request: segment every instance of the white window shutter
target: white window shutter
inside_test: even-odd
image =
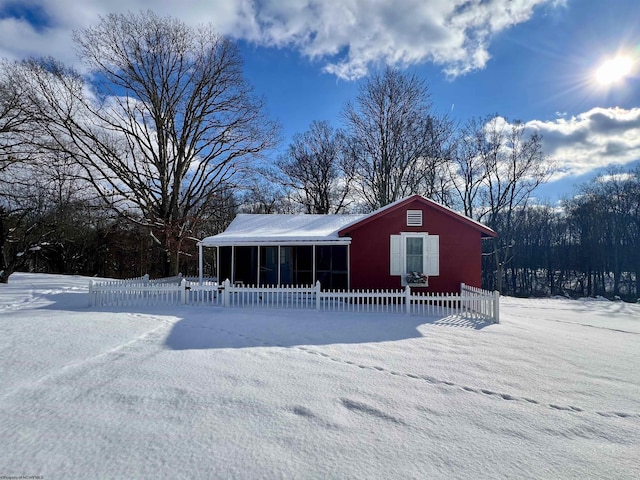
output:
[[[439,235],[428,235],[426,238],[426,252],[425,259],[426,263],[425,274],[428,276],[439,276]]]
[[[402,243],[400,235],[390,235],[390,275],[402,275]]]

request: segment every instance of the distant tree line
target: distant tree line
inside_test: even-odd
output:
[[[426,83],[417,76],[387,67],[362,82],[357,97],[344,106],[338,128],[328,121],[313,121],[306,131],[296,134],[286,149],[273,157],[279,141],[279,124],[266,116],[264,103],[242,76],[242,62],[237,47],[208,26],[193,29],[174,19],[143,12],[132,15],[108,15],[94,26],[75,33],[79,55],[91,75],[82,75],[51,58],[0,62],[0,282],[6,282],[12,272],[21,270],[119,277],[197,273],[197,240],[222,231],[237,213],[330,213],[369,212],[413,193],[429,197],[493,228],[500,236],[484,243],[484,286],[514,295],[605,295],[636,299],[640,291],[639,170],[617,171],[588,183],[558,208],[534,203],[534,191],[552,175],[554,164],[543,154],[541,136],[497,115],[471,119],[461,125],[434,111]]]
[[[547,295],[620,297],[625,300],[636,301],[640,295],[640,166],[627,170],[615,169],[580,186],[576,195],[563,201],[559,207],[535,205],[522,212],[523,223],[514,231],[511,239],[513,260],[503,274],[507,292],[514,295]],[[486,282],[494,281],[491,275],[487,275]]]

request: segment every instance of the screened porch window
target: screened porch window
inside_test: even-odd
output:
[[[280,272],[282,285],[309,285],[313,283],[313,246],[282,246],[280,249]]]
[[[326,245],[322,246],[316,246],[316,280],[320,281],[322,289],[348,289],[348,247],[344,245],[336,246],[331,246]]]
[[[218,250],[218,259],[219,277],[222,281],[228,279],[235,283],[241,283],[246,286],[259,284],[260,286],[281,285],[311,285],[319,280],[323,289],[347,289],[349,276],[348,269],[348,245],[297,245],[293,246],[220,246]]]
[[[226,279],[232,279],[232,251],[233,247],[229,246],[223,246],[218,248],[218,256],[219,272],[216,272],[220,282],[224,281]]]
[[[262,246],[260,249],[260,286],[270,285],[269,286],[278,284],[278,246]]]
[[[234,282],[241,282],[245,285],[255,285],[257,278],[257,263],[258,247],[252,246],[239,246],[235,248],[235,269]]]

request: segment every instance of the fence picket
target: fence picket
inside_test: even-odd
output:
[[[312,309],[346,312],[400,313],[429,316],[451,314],[466,315],[475,318],[499,323],[499,293],[461,284],[460,293],[438,294],[430,292],[412,292],[408,286],[403,290],[322,290],[319,282],[306,286],[282,286],[232,285],[228,278],[221,286],[215,281],[194,283],[180,276],[169,279],[149,280],[148,276],[121,281],[89,281],[89,303],[90,307],[111,305],[127,307],[138,305],[169,304],[191,304],[241,308],[246,307]]]

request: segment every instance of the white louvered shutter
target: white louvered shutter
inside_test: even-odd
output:
[[[390,235],[390,275],[402,275],[402,240],[400,235]]]
[[[426,263],[425,274],[428,276],[439,276],[439,235],[428,235],[426,238],[426,253],[425,257]]]

